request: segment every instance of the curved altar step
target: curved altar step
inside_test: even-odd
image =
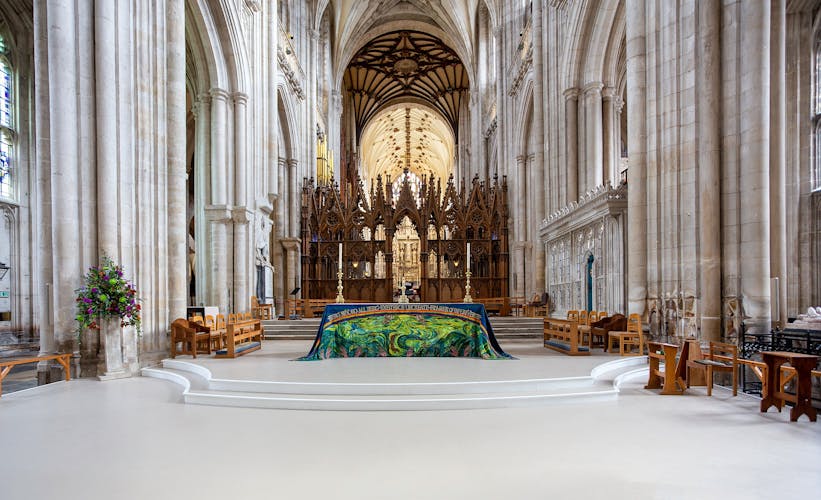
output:
[[[641,358],[631,358],[631,361],[617,360],[598,366],[590,376],[535,379],[491,380],[486,381],[398,383],[364,382],[353,383],[243,380],[213,378],[211,372],[204,366],[180,360],[163,360],[163,368],[145,368],[142,375],[169,380],[183,387],[183,401],[188,404],[279,409],[373,411],[443,410],[513,407],[580,400],[616,398],[618,391],[616,383],[619,374],[640,371]]]

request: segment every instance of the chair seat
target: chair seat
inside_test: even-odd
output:
[[[719,367],[723,367],[730,368],[733,366],[732,363],[723,362],[714,360],[706,359],[701,359],[699,360],[694,360],[694,363],[705,365],[709,365]]]

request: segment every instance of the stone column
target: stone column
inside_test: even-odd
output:
[[[629,240],[627,262],[627,287],[628,313],[644,314],[646,307],[647,285],[647,242],[646,238],[647,224],[646,163],[646,35],[646,4],[644,0],[627,0],[626,8],[627,70],[627,88],[630,111],[628,118],[628,139],[629,149],[627,242]]]
[[[770,214],[771,228],[770,249],[771,256],[770,275],[778,278],[777,296],[772,297],[773,303],[777,305],[776,315],[772,320],[782,326],[787,323],[787,254],[786,177],[786,100],[785,96],[786,82],[786,0],[772,0],[771,35],[770,108],[770,176]]]
[[[606,87],[602,89],[602,121],[603,125],[602,144],[603,151],[602,164],[602,183],[609,180],[613,185],[617,185],[618,173],[618,150],[619,122],[615,120],[617,116],[615,101],[616,99],[614,87]]]
[[[584,166],[585,174],[585,191],[589,191],[602,183],[603,154],[602,149],[602,84],[598,82],[591,82],[584,87],[586,117],[585,122],[585,158],[586,162]]]
[[[564,91],[565,103],[565,114],[566,124],[565,131],[566,135],[567,169],[566,177],[567,181],[567,203],[578,201],[578,90],[575,88],[570,88]]]
[[[740,210],[738,220],[743,256],[739,265],[742,303],[747,331],[753,333],[764,333],[770,330],[770,202],[769,198],[770,178],[769,160],[770,118],[770,60],[767,56],[770,52],[770,0],[745,3],[740,19],[741,41],[741,73],[736,91],[741,93],[739,181]]]
[[[81,242],[77,235],[77,223],[80,219],[80,198],[77,189],[79,182],[79,155],[77,133],[78,101],[77,97],[76,20],[76,6],[74,0],[47,0],[46,7],[48,38],[48,77],[50,93],[48,102],[50,131],[51,198],[52,246],[51,250],[53,261],[52,315],[54,322],[55,350],[62,352],[76,351],[75,292],[83,271],[81,267]]]
[[[341,121],[342,107],[341,94],[338,90],[331,91],[331,110],[329,118],[329,145],[333,154],[334,166],[333,174],[335,179],[339,180],[341,185],[344,180],[342,177],[341,138]]]
[[[545,83],[542,77],[544,61],[543,26],[543,2],[532,2],[532,48],[533,70],[535,77],[533,81],[533,122],[535,142],[531,147],[535,154],[535,164],[531,164],[531,187],[534,191],[534,205],[530,208],[534,212],[532,233],[536,236],[531,241],[538,241],[538,224],[544,219],[548,209],[548,199],[547,199],[544,180],[546,176],[544,146],[545,141],[544,124],[544,116],[546,109],[546,103],[542,101]],[[536,250],[536,254],[542,254],[539,246]],[[543,269],[541,272],[543,280]]]
[[[267,25],[268,47],[268,71],[267,94],[268,100],[267,104],[268,116],[267,124],[268,128],[267,133],[268,154],[267,161],[264,167],[267,173],[267,186],[269,203],[274,204],[273,197],[280,195],[278,179],[279,135],[279,118],[278,107],[279,103],[277,81],[277,76],[279,72],[278,61],[278,41],[279,35],[278,4],[279,0],[268,0],[268,5],[265,11],[268,21]],[[279,219],[276,224],[281,225],[283,221]]]
[[[527,239],[526,233],[527,223],[526,211],[528,195],[527,182],[527,169],[526,165],[527,160],[527,156],[523,155],[516,156],[516,166],[517,170],[516,175],[518,196],[516,198],[516,206],[514,218],[516,231],[515,236],[517,241],[523,241]]]
[[[37,305],[41,313],[40,320],[40,354],[51,354],[56,352],[53,303],[54,258],[53,254],[51,210],[52,197],[51,186],[51,177],[50,106],[48,51],[49,22],[46,2],[35,2],[33,11],[34,51],[34,74],[35,86],[34,127],[37,146],[34,150],[36,161],[37,186],[39,190],[37,217],[38,226],[41,232],[39,244],[36,248],[38,257],[34,268],[39,270],[38,276],[40,283]],[[37,368],[38,386],[50,382],[47,362],[39,362]]]
[[[209,270],[210,304],[219,307],[221,313],[228,313],[230,303],[228,294],[227,229],[226,224],[231,221],[231,214],[227,204],[228,192],[226,142],[227,138],[226,133],[227,127],[226,118],[228,93],[223,90],[219,89],[211,89],[211,96],[211,204],[206,208],[210,229],[211,264]]]
[[[168,179],[168,206],[167,210],[168,250],[168,313],[170,318],[185,317],[187,300],[187,225],[186,216],[187,194],[186,167],[186,113],[184,0],[168,0],[166,7],[166,49],[167,53],[166,92]],[[97,1],[95,5],[106,3]],[[98,63],[97,72],[101,68]]]
[[[513,175],[509,172],[507,150],[505,136],[507,129],[503,113],[505,106],[504,81],[503,74],[503,57],[502,53],[503,41],[503,31],[499,25],[493,31],[495,42],[496,72],[495,76],[496,84],[496,112],[497,128],[496,132],[497,148],[497,165],[500,175]]]
[[[298,162],[294,159],[287,159],[288,171],[288,190],[289,192],[287,209],[290,217],[289,228],[287,235],[289,237],[298,239],[300,234],[300,218],[301,208],[300,185],[298,171]]]
[[[543,190],[544,186],[541,177],[543,173],[537,166],[538,153],[528,155],[528,160],[530,176],[530,182],[531,191],[534,191],[532,206],[537,207],[532,211],[536,212],[533,217],[529,218],[530,221],[528,229],[528,255],[527,259],[531,264],[532,269],[528,270],[528,274],[530,279],[530,285],[529,290],[535,293],[545,291],[545,256],[542,245],[538,244],[539,240],[539,226],[544,218],[544,214],[539,213],[539,208],[543,207],[542,203],[544,196]]]
[[[234,93],[233,97],[234,101],[234,134],[235,170],[234,174],[235,188],[235,206],[232,212],[234,235],[233,305],[235,311],[250,311],[249,270],[249,264],[250,259],[248,225],[253,218],[253,213],[247,209],[248,202],[247,189],[246,122],[246,111],[248,96],[243,93]]]
[[[704,0],[698,7],[698,28],[696,53],[700,63],[696,65],[696,90],[698,111],[697,136],[698,160],[698,195],[700,255],[698,262],[700,287],[698,310],[701,315],[701,337],[705,340],[721,340],[721,319],[722,311],[721,288],[721,231],[719,214],[721,213],[721,114],[722,108],[721,53],[720,37],[721,27],[721,0]]]
[[[202,93],[194,107],[195,119],[195,138],[194,167],[193,171],[194,179],[195,263],[195,298],[196,304],[204,304],[210,300],[207,294],[209,289],[209,274],[207,270],[211,261],[210,254],[210,248],[209,227],[205,213],[205,209],[209,195],[210,158],[211,98],[209,93]]]
[[[97,195],[97,233],[99,254],[111,257],[119,262],[118,240],[119,228],[117,153],[118,147],[117,100],[116,34],[115,19],[117,6],[115,2],[98,1],[94,3],[94,38],[96,111],[97,133],[96,149],[97,159],[96,191]]]

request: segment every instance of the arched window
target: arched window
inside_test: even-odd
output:
[[[813,35],[814,79],[814,83],[812,105],[812,117],[814,140],[814,156],[811,169],[812,191],[821,190],[821,29],[817,25]]]
[[[16,136],[14,125],[14,96],[12,67],[9,60],[9,47],[5,37],[0,31],[0,199],[10,199],[14,198],[13,179],[14,141]]]

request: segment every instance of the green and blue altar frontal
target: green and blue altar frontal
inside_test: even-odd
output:
[[[445,304],[395,303],[376,304],[327,304],[315,341],[309,353],[305,356],[297,359],[302,361],[346,357],[473,357],[485,359],[515,359],[501,349],[493,333],[484,305],[480,304],[456,303]]]

